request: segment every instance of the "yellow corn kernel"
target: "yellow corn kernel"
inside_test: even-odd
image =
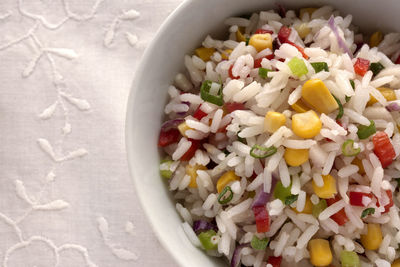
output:
[[[374,250],[378,249],[382,241],[382,235],[381,228],[379,224],[375,224],[369,223],[371,224],[367,224],[367,234],[361,236],[360,238],[361,242],[365,249],[370,250]]]
[[[313,110],[306,111],[308,112],[294,114],[292,117],[292,129],[295,134],[300,137],[305,138],[312,138],[319,134],[320,131],[322,127],[322,123],[319,117],[318,116]]]
[[[364,167],[362,163],[362,159],[361,161],[360,159],[356,157],[355,159],[350,163],[359,167],[359,169],[358,173],[362,175],[366,174],[365,173]]]
[[[373,33],[370,38],[369,44],[371,48],[374,47],[378,46],[381,42],[383,40],[383,36],[382,32],[376,31],[378,32]]]
[[[190,176],[191,178],[189,185],[189,187],[193,188],[197,188],[197,184],[196,180],[198,175],[196,174],[197,170],[207,170],[207,168],[205,166],[201,165],[194,165],[196,166],[187,165],[186,168],[186,174]]]
[[[195,54],[199,57],[205,62],[209,61],[211,57],[214,53],[216,50],[213,48],[200,47],[195,50]]]
[[[398,259],[396,259],[391,265],[391,267],[400,267],[400,258]]]
[[[324,184],[322,187],[317,186],[313,180],[312,182],[312,186],[315,193],[318,197],[326,199],[333,198],[336,193],[337,193],[336,184],[336,179],[332,176],[328,174],[329,175],[322,175],[323,180]]]
[[[273,133],[278,130],[281,126],[285,125],[286,121],[286,117],[281,113],[272,111],[269,111],[265,116],[264,125],[264,129],[269,132],[272,133]]]
[[[231,49],[227,49],[222,52],[224,53],[221,53],[221,55],[222,59],[227,60],[229,59],[229,56],[233,50]]]
[[[177,127],[182,136],[186,137],[187,139],[187,135],[185,134],[187,130],[189,130],[193,129],[189,127],[186,123],[187,122],[184,122],[180,124],[179,123],[178,127]]]
[[[268,33],[264,33],[266,34],[256,34],[252,35],[249,41],[249,45],[253,46],[258,52],[259,52],[267,48],[271,49],[272,51],[272,38],[270,34]]]
[[[332,255],[329,243],[329,241],[324,239],[311,239],[308,244],[309,246],[310,260],[313,266],[326,266],[332,263]]]
[[[300,11],[300,18],[301,20],[306,12],[307,14],[308,12],[310,19],[312,15],[315,10],[317,10],[317,8],[301,8]]]
[[[225,186],[231,182],[240,180],[240,177],[236,175],[234,171],[228,171],[221,176],[217,182],[217,185],[216,185],[218,193],[220,193],[225,187]]]
[[[299,99],[297,102],[291,105],[292,109],[299,113],[303,113],[311,109],[304,103],[302,99]]]
[[[396,95],[393,89],[388,88],[384,87],[379,87],[381,88],[377,88],[381,93],[387,101],[392,101],[397,99]],[[376,98],[371,95],[370,94],[370,99],[367,104],[369,106],[370,106],[378,102]]]
[[[307,149],[298,149],[286,148],[284,156],[285,160],[287,164],[293,167],[299,166],[309,160],[309,150]]]
[[[297,25],[296,24],[295,28],[298,33],[300,37],[300,38],[304,39],[311,31],[311,28],[309,28],[307,23],[302,23]]]
[[[306,199],[305,205],[303,211],[299,212],[296,207],[291,209],[293,210],[297,213],[312,214],[312,209],[313,205],[310,199],[310,196],[308,195],[307,194]]]
[[[240,29],[239,28],[236,32],[236,38],[238,42],[246,42],[246,38],[242,33]]]
[[[302,97],[305,102],[313,108],[319,112],[322,113],[328,114],[335,110],[339,108],[338,104],[328,89],[325,85],[322,80],[318,79],[312,79],[303,84],[302,91]]]

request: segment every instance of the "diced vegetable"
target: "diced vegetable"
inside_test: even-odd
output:
[[[159,147],[165,147],[171,144],[178,142],[181,135],[178,129],[170,129],[166,131],[160,131],[159,139],[158,144]]]
[[[365,201],[372,201],[372,194],[361,192],[349,191],[350,204],[354,206],[359,206],[364,207],[368,205],[368,203],[365,204]],[[364,201],[362,200],[365,199]]]
[[[207,81],[204,81],[200,89],[200,95],[203,100],[219,106],[221,106],[224,104],[223,100],[222,85],[211,81],[209,80],[205,80]],[[217,94],[212,94],[211,92],[213,87],[218,87],[217,92]]]
[[[277,257],[271,256],[269,256],[267,262],[267,263],[272,265],[274,267],[280,267],[282,260],[282,256]]]
[[[260,239],[256,236],[254,235],[251,241],[251,247],[256,250],[265,250],[267,248],[269,241],[269,239],[267,238]]]
[[[378,132],[373,136],[372,141],[374,145],[374,152],[377,156],[379,159],[381,163],[383,168],[385,168],[391,164],[396,156],[394,149],[389,137],[388,136],[385,132]]]
[[[221,56],[223,60],[227,60],[229,59],[229,55],[231,54],[233,50],[231,49],[228,49],[224,50],[221,54]]]
[[[299,99],[297,102],[292,105],[291,104],[292,109],[299,113],[303,113],[311,109],[301,100],[303,99]]]
[[[266,79],[268,76],[268,72],[272,70],[270,70],[265,68],[259,68],[259,69],[258,73],[260,77]]]
[[[239,28],[236,32],[236,38],[238,42],[246,42],[246,38],[242,33],[240,29]]]
[[[266,158],[270,156],[271,156],[277,152],[277,148],[273,146],[269,147],[265,147],[258,145],[254,145],[250,151],[250,155],[255,158]]]
[[[354,70],[358,75],[362,76],[366,75],[365,74],[369,69],[369,67],[370,61],[366,59],[361,58],[357,58],[357,59],[354,65]]]
[[[170,167],[173,162],[173,161],[167,158],[167,159],[162,160],[160,163],[160,173],[163,178],[171,179],[173,173],[170,169]]]
[[[287,63],[292,72],[294,76],[300,77],[308,73],[308,70],[303,60],[296,57],[294,57]]]
[[[383,213],[385,213],[389,211],[390,209],[394,204],[393,199],[393,195],[391,190],[385,190],[385,194],[386,192],[388,199],[389,197],[389,202],[388,204],[384,206],[385,210]],[[378,208],[379,206],[380,208],[380,204],[378,200],[376,204]]]
[[[371,48],[374,47],[378,46],[381,42],[383,40],[383,36],[382,32],[377,31],[372,34],[370,38],[369,45]]]
[[[359,257],[356,252],[343,250],[340,254],[340,258],[341,264],[342,267],[360,267],[361,265],[359,258]]]
[[[311,31],[311,29],[310,26],[309,28],[307,23],[303,23],[299,24],[296,24],[298,25],[294,26],[300,37],[300,38],[304,39]]]
[[[368,224],[367,225],[367,232],[365,235],[361,235],[361,242],[364,248],[370,250],[377,250],[382,242],[382,233],[381,228],[379,224],[374,224],[370,223]]]
[[[336,179],[332,176],[328,174],[329,175],[322,175],[323,180],[324,184],[322,187],[317,186],[317,185],[313,180],[312,184],[315,194],[319,197],[325,199],[329,199],[334,197],[337,192],[336,185]]]
[[[373,215],[375,212],[375,208],[368,208],[364,210],[363,211],[361,215],[361,218],[364,218],[368,216],[369,215]]]
[[[214,230],[207,230],[209,231],[201,232],[198,236],[198,238],[202,246],[205,250],[213,250],[217,249],[218,245],[218,243],[214,241],[213,241],[217,234],[216,233]]]
[[[269,215],[267,210],[265,206],[257,206],[252,208],[255,217],[257,232],[259,233],[263,233],[268,232],[270,228],[270,224]]]
[[[229,103],[225,103],[223,107],[223,110],[228,114],[233,112],[237,110],[246,110],[246,108],[243,103],[231,102]]]
[[[291,195],[287,197],[286,196],[285,203],[284,201],[285,205],[290,205],[294,203],[296,200],[297,202],[298,196],[299,195]]]
[[[196,180],[198,175],[197,174],[197,170],[207,170],[207,168],[206,167],[202,165],[198,165],[192,166],[188,164],[187,166],[186,164],[186,174],[190,176],[191,178],[190,182],[189,187],[193,188],[197,188],[197,184]]]
[[[313,205],[312,210],[312,215],[317,218],[318,218],[319,214],[325,209],[327,208],[327,203],[325,199],[319,199],[321,200],[317,203],[319,204]]]
[[[268,48],[272,50],[273,49],[272,44],[272,39],[271,34],[267,33],[263,34],[255,34],[250,37],[249,42],[248,44],[252,46],[259,52],[263,50]]]
[[[202,48],[198,48],[195,50],[195,54],[199,57],[205,62],[209,61],[211,57],[214,53],[216,51],[215,48],[211,48],[201,47]]]
[[[314,111],[310,110],[308,111],[303,113],[299,113],[292,116],[292,129],[295,134],[300,137],[305,138],[312,138],[319,134],[320,131],[322,127],[322,123],[320,119]]]
[[[303,17],[307,12],[309,16],[310,19],[315,10],[317,10],[317,8],[302,8],[300,9],[300,13],[299,15],[300,19],[303,19]]]
[[[246,44],[245,42],[246,46],[249,45],[250,38],[248,37],[246,37]]]
[[[273,31],[260,28],[261,29],[257,29],[255,32],[255,34],[267,34],[265,33],[273,34],[274,32]]]
[[[240,179],[240,177],[236,175],[234,171],[229,171],[225,173],[218,179],[217,184],[218,185],[216,185],[218,193],[221,193],[226,186],[230,183],[235,181],[239,181]]]
[[[335,110],[339,107],[337,102],[326,86],[322,80],[318,79],[311,79],[304,83],[301,91],[303,100],[317,111],[321,113],[329,114]]]
[[[267,55],[267,56],[256,59],[254,59],[254,68],[261,68],[262,66],[261,64],[263,59],[265,58],[269,60],[270,60],[274,58],[274,54],[269,54],[271,55]]]
[[[282,113],[271,111],[270,111],[265,115],[264,124],[264,129],[270,133],[274,133],[276,131],[286,123],[286,117]]]
[[[306,199],[305,205],[303,211],[301,211],[301,212],[297,210],[297,207],[292,209],[297,213],[310,214],[312,214],[313,210],[313,205],[310,199],[310,196],[308,195],[307,194]]]
[[[347,139],[342,145],[342,155],[350,157],[355,156],[359,154],[361,150],[360,147],[355,147],[354,144],[354,140],[350,139]]]
[[[193,115],[193,117],[197,119],[197,120],[201,120],[203,117],[207,116],[207,113],[203,112],[201,109],[201,104],[196,110]]]
[[[233,79],[238,79],[241,77],[237,76],[233,76],[232,70],[234,65],[232,64],[229,69],[228,72],[230,78]]]
[[[234,194],[230,186],[225,186],[225,187],[219,195],[218,198],[218,202],[222,205],[228,204],[232,199]]]
[[[311,63],[311,64],[314,69],[316,73],[318,73],[322,71],[324,71],[328,72],[329,70],[328,66],[326,62],[313,62],[315,63]]]
[[[384,87],[381,87],[377,88],[387,101],[393,101],[397,99],[395,92],[393,89]],[[367,104],[369,106],[370,106],[378,102],[376,98],[371,95],[370,94],[370,99]]]
[[[189,139],[192,143],[191,147],[188,150],[180,159],[182,161],[189,161],[194,155],[196,151],[200,146],[200,142],[199,140],[195,140]]]
[[[320,239],[312,239],[313,240],[310,240],[308,246],[309,244],[310,259],[311,263],[315,266],[325,266],[329,265],[332,261],[333,257],[332,258],[332,254],[328,240]]]
[[[284,203],[285,203],[287,197],[291,196],[291,185],[287,187],[284,187],[281,181],[278,181],[275,186],[274,193],[274,198],[279,199]]]
[[[178,129],[181,135],[187,137],[186,132],[186,131],[192,129],[185,123],[187,122],[184,122],[178,125]]]
[[[378,75],[384,68],[384,67],[381,63],[377,62],[372,63],[370,65],[370,69],[373,73],[374,76]]]
[[[291,33],[291,29],[285,26],[282,26],[279,31],[278,33],[278,37],[279,41],[283,44],[283,43],[287,43],[289,41],[289,37]]]
[[[372,135],[376,132],[375,122],[372,120],[369,121],[371,122],[369,126],[361,125],[358,126],[358,129],[357,134],[360,140],[361,139],[366,139]]]
[[[355,87],[355,83],[354,80],[350,80],[350,83],[354,91]]]
[[[285,151],[284,157],[287,164],[290,166],[294,167],[299,166],[304,163],[308,161],[309,157],[309,150],[307,149],[298,149],[286,148]]]
[[[362,175],[366,174],[365,173],[364,167],[361,160],[360,159],[356,157],[357,158],[354,158],[352,162],[350,163],[359,167],[359,169],[358,173]]]
[[[345,212],[344,208],[338,212],[330,217],[333,220],[340,226],[344,225],[345,223],[349,221],[349,220]],[[333,198],[327,199],[326,201],[329,207],[330,206],[332,205],[341,199],[338,194]]]
[[[344,113],[343,105],[342,105],[340,101],[336,96],[332,95],[337,103],[339,107],[339,111],[336,117],[336,121],[337,120],[343,117]]]

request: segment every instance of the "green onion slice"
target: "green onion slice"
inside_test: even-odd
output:
[[[290,205],[294,203],[296,200],[297,202],[298,196],[299,195],[291,195],[287,197],[286,197],[285,201],[285,205]]]
[[[293,74],[294,75],[298,77],[300,77],[303,75],[307,74],[308,72],[307,66],[305,64],[303,60],[296,57],[294,57],[287,63]]]
[[[240,130],[237,134],[237,140],[242,143],[245,144],[247,144],[246,138],[243,138],[239,136],[239,133],[242,131]]]
[[[359,257],[356,252],[343,250],[340,254],[340,258],[341,264],[342,267],[360,267],[361,265]]]
[[[254,145],[251,150],[250,153],[251,156],[255,158],[266,158],[270,156],[271,156],[277,152],[277,148],[273,146],[269,147],[265,147],[258,145]]]
[[[266,238],[260,239],[256,236],[254,235],[251,241],[251,247],[256,250],[265,250],[267,247],[269,242],[269,238]]]
[[[351,97],[349,96],[345,96],[345,102],[348,103],[346,102],[350,101]]]
[[[367,138],[375,133],[376,133],[376,129],[375,124],[373,120],[370,120],[370,125],[368,126],[363,125],[359,125],[358,128],[357,134],[360,140],[361,139],[367,139]]]
[[[316,73],[318,73],[322,71],[324,71],[328,72],[329,70],[328,66],[326,62],[313,62],[315,63],[311,63],[311,65],[314,69]]]
[[[355,87],[355,83],[354,80],[350,80],[350,83],[354,91]]]
[[[261,78],[265,79],[269,76],[267,76],[269,71],[271,71],[271,70],[264,68],[260,67],[258,73]]]
[[[205,250],[213,250],[217,248],[218,244],[217,242],[212,242],[214,241],[213,238],[217,235],[215,231],[213,230],[207,230],[209,231],[201,232],[198,236],[198,238],[202,246]]]
[[[230,186],[226,186],[219,195],[218,198],[218,202],[222,205],[228,204],[232,199],[234,194]]]
[[[248,37],[246,37],[246,47],[249,43],[250,38]]]
[[[364,210],[363,211],[361,215],[361,218],[365,218],[366,216],[371,215],[375,213],[375,209],[373,208],[368,208]]]
[[[357,148],[354,147],[354,140],[350,139],[347,139],[342,145],[342,152],[344,156],[346,156],[350,157],[355,156],[359,154],[361,150],[359,147]]]
[[[274,191],[274,198],[279,199],[284,203],[286,202],[286,198],[290,196],[291,196],[291,185],[287,186],[289,187],[284,187],[281,181],[278,181],[275,186]]]
[[[327,208],[327,203],[325,199],[320,199],[319,203],[315,205],[313,205],[312,211],[312,215],[316,218],[318,218],[319,214],[325,209]]]
[[[332,95],[336,101],[339,107],[339,112],[336,118],[337,119],[343,118],[342,117],[344,113],[343,105],[342,105],[340,101],[336,96]]]
[[[207,81],[204,81],[200,88],[201,96],[201,97],[204,101],[209,102],[216,105],[221,106],[224,104],[223,97],[222,88],[222,84],[220,84],[213,82],[209,80],[205,80]],[[219,87],[216,95],[211,93],[210,92],[213,86],[214,87],[218,85]]]
[[[168,158],[163,160],[160,163],[160,173],[163,178],[171,179],[173,173],[170,169],[170,167],[173,162],[173,161]]]
[[[378,75],[384,68],[384,67],[381,63],[377,62],[373,63],[370,64],[370,69],[373,73],[374,76]]]

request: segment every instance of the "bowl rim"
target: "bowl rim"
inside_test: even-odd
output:
[[[150,43],[146,48],[144,53],[140,61],[131,85],[126,108],[125,129],[125,146],[127,154],[128,166],[130,176],[133,181],[135,191],[137,195],[142,209],[145,214],[147,221],[150,222],[150,226],[157,239],[161,244],[162,246],[174,260],[180,266],[184,267],[186,263],[178,255],[177,251],[172,248],[162,234],[159,233],[156,223],[150,213],[145,207],[145,201],[142,192],[138,188],[139,181],[136,177],[137,177],[131,163],[134,156],[129,148],[133,142],[130,131],[132,129],[131,124],[132,124],[133,110],[131,107],[138,92],[137,88],[138,88],[137,84],[139,79],[145,72],[145,66],[142,62],[147,62],[151,56],[151,51],[155,49],[159,40],[161,39],[161,32],[164,32],[166,28],[168,28],[173,21],[177,14],[181,13],[191,5],[196,0],[183,0],[167,17],[161,24]]]

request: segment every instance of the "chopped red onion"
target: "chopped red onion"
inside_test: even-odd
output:
[[[184,116],[188,113],[186,112],[177,112],[176,114],[180,116]],[[189,108],[190,106],[190,102],[184,101],[180,102],[183,104],[186,104]]]
[[[340,37],[338,29],[336,25],[335,26],[334,16],[331,16],[329,20],[328,21],[328,25],[332,31],[335,35],[336,38],[338,42],[339,47],[346,53],[351,57],[349,58],[353,58],[353,55],[350,50],[345,43],[345,41]]]
[[[237,246],[236,247],[233,254],[231,262],[231,267],[235,267],[239,266],[240,262],[241,252],[242,249],[246,247],[250,247],[250,243],[245,243]]]
[[[264,189],[260,189],[257,193],[252,204],[252,208],[255,207],[261,206],[265,206],[267,204],[271,197],[271,193],[272,193],[274,189],[278,179],[276,174],[274,173],[272,173],[271,188],[270,193],[267,193],[262,190]]]
[[[172,128],[176,128],[177,126],[183,122],[184,122],[184,119],[180,118],[176,118],[178,119],[169,120],[163,123],[161,127],[161,131],[166,131]]]
[[[392,102],[388,102],[386,106],[386,108],[389,112],[396,111],[400,111],[400,103],[399,103],[400,101],[390,101]]]
[[[196,234],[197,235],[201,233],[209,230],[213,230],[216,232],[218,232],[218,230],[217,226],[213,223],[208,222],[203,220],[196,220],[198,221],[194,221],[193,225],[193,229]]]

